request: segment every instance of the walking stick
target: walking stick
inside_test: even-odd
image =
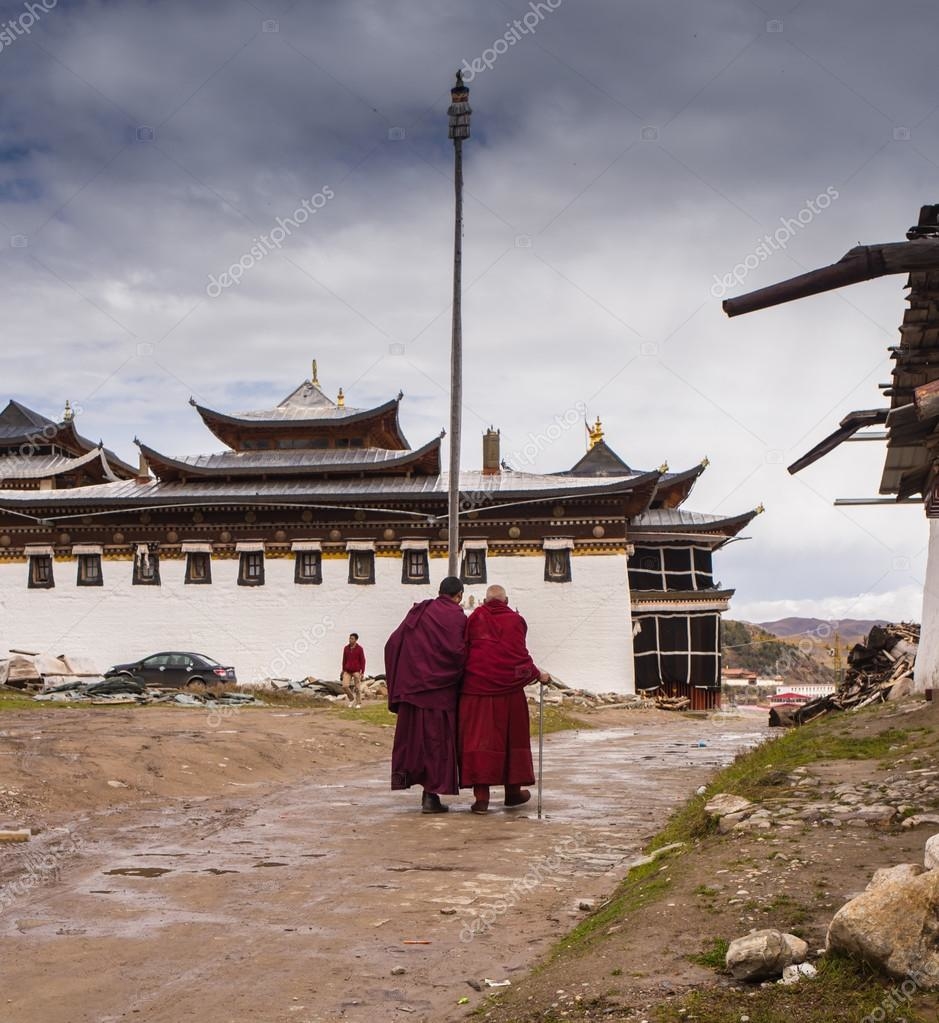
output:
[[[542,819],[543,764],[544,732],[544,684],[540,682],[539,701],[539,739],[538,762],[537,797],[537,816],[539,820]]]

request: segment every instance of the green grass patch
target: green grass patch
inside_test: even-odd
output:
[[[396,716],[390,712],[384,702],[367,703],[358,708],[333,704],[332,706],[339,717],[343,720],[352,720],[378,727],[393,727],[396,721]]]
[[[726,954],[730,943],[724,938],[713,938],[703,946],[701,953],[687,957],[691,962],[706,967],[717,970],[724,970],[726,961]]]
[[[588,729],[594,727],[573,716],[565,709],[556,705],[546,706],[544,710],[544,733],[548,734],[568,730]],[[530,736],[538,736],[538,706],[530,706]]]
[[[657,1023],[677,1023],[692,1018],[710,1023],[738,1023],[744,1014],[753,1023],[857,1023],[874,1010],[880,1008],[895,987],[847,958],[830,954],[819,961],[817,978],[789,986],[775,984],[765,988],[755,986],[745,992],[732,987],[717,987],[700,990],[680,1001],[659,1008],[651,1017]],[[883,1016],[876,1017],[888,1021],[906,1020],[910,1023],[925,1023],[926,1019],[901,998],[894,1009],[886,1008]]]
[[[670,873],[672,865],[666,853],[662,858],[633,868],[620,884],[611,899],[587,917],[555,945],[549,956],[549,961],[584,951],[594,938],[616,924],[620,924],[625,916],[654,901],[668,890],[671,883]]]

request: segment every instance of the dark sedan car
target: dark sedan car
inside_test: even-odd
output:
[[[237,683],[234,667],[225,667],[215,660],[204,655],[188,652],[163,652],[146,657],[136,662],[115,665],[106,672],[107,676],[124,675],[142,680],[145,684],[170,688],[181,688],[189,685],[219,683]]]

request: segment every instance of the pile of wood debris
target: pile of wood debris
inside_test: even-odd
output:
[[[920,625],[902,623],[873,627],[864,644],[855,644],[848,657],[848,670],[843,681],[835,693],[810,702],[792,712],[793,724],[804,724],[823,714],[836,710],[860,709],[872,704],[909,695],[912,691],[913,672],[920,633]],[[770,723],[786,724],[772,721],[772,711]]]

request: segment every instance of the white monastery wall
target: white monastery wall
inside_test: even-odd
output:
[[[930,530],[926,574],[921,621],[921,634],[914,671],[914,690],[921,692],[927,689],[939,690],[939,519],[929,519]]]
[[[11,648],[86,656],[102,668],[164,650],[187,650],[202,653],[235,667],[241,683],[270,677],[337,679],[348,632],[357,631],[367,656],[369,673],[383,672],[383,644],[414,602],[434,595],[448,568],[445,558],[430,558],[431,585],[406,585],[401,582],[401,557],[376,556],[374,585],[349,585],[347,558],[324,557],[322,585],[295,585],[293,557],[266,557],[264,586],[238,586],[238,559],[213,557],[211,585],[185,585],[185,559],[160,559],[161,586],[132,586],[132,561],[103,559],[103,587],[77,587],[74,559],[55,560],[53,589],[28,589],[26,561],[0,564],[0,654]],[[536,663],[570,685],[598,691],[634,692],[634,680],[625,555],[574,555],[571,583],[545,583],[542,556],[488,557],[488,581],[506,586],[511,605],[519,609],[529,623],[529,645]],[[482,600],[486,586],[467,586],[465,602]]]

